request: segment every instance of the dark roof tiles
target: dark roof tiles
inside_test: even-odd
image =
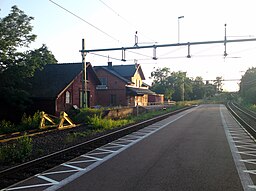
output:
[[[113,74],[122,80],[123,80],[128,83],[131,83],[131,79],[135,74],[138,69],[139,74],[140,73],[142,80],[145,80],[145,78],[141,68],[140,65],[132,64],[128,65],[120,65],[102,66],[96,66],[94,67],[95,69],[96,70],[100,68],[102,68]]]
[[[82,71],[82,63],[70,63],[66,64],[49,64],[45,65],[43,71],[37,70],[33,78],[31,79],[32,87],[31,92],[30,90],[31,97],[44,98],[51,98],[53,99],[57,97]],[[91,69],[92,69],[91,65],[87,62],[87,69],[89,65]]]

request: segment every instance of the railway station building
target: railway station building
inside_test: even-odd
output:
[[[149,86],[144,83],[145,77],[140,64],[120,65],[113,65],[112,62],[108,62],[108,65],[102,66],[94,66],[94,69],[97,75],[101,82],[101,84],[96,87],[97,90],[98,104],[102,106],[147,106],[148,102],[148,96],[156,94],[150,90],[149,91]]]

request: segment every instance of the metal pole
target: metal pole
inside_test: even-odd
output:
[[[224,49],[225,47],[224,52],[224,57],[226,57],[228,55],[226,49],[227,37],[226,32],[227,34],[226,28],[227,24],[225,24],[224,27],[225,27],[224,38]]]
[[[185,17],[183,16],[179,16],[178,19],[178,43],[180,43],[180,19]]]
[[[180,22],[179,21],[180,19],[178,17],[178,44],[180,41]]]
[[[82,52],[81,50],[82,54],[82,72],[83,70],[82,78],[82,108],[87,108],[87,88],[86,73],[86,69],[85,54],[85,42],[83,38],[82,41]]]

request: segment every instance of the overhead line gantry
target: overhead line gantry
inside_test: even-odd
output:
[[[256,38],[247,38],[245,39],[240,39],[224,40],[210,41],[192,42],[181,43],[165,44],[159,44],[138,46],[124,47],[109,48],[101,49],[91,49],[85,50],[87,49],[81,50],[79,51],[82,53],[100,52],[113,51],[121,51],[139,49],[148,49],[152,48],[154,49],[158,48],[171,47],[184,46],[188,46],[188,54],[190,50],[190,46],[196,45],[215,44],[224,44],[225,48],[225,52],[224,56],[227,55],[226,50],[226,44],[228,43],[247,42],[252,41],[256,41]],[[154,54],[152,58],[156,57],[155,56]]]

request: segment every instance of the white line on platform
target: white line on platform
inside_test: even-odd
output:
[[[85,169],[75,166],[64,163],[65,164],[60,164],[63,166],[75,169],[81,171],[85,170]]]
[[[50,183],[47,183],[43,184],[39,184],[31,185],[16,187],[4,189],[4,191],[5,191],[20,190],[32,188],[42,187],[47,186],[51,186],[54,184]]]
[[[37,175],[36,177],[37,177],[44,180],[49,182],[53,184],[58,184],[59,182],[45,176],[41,175]]]

